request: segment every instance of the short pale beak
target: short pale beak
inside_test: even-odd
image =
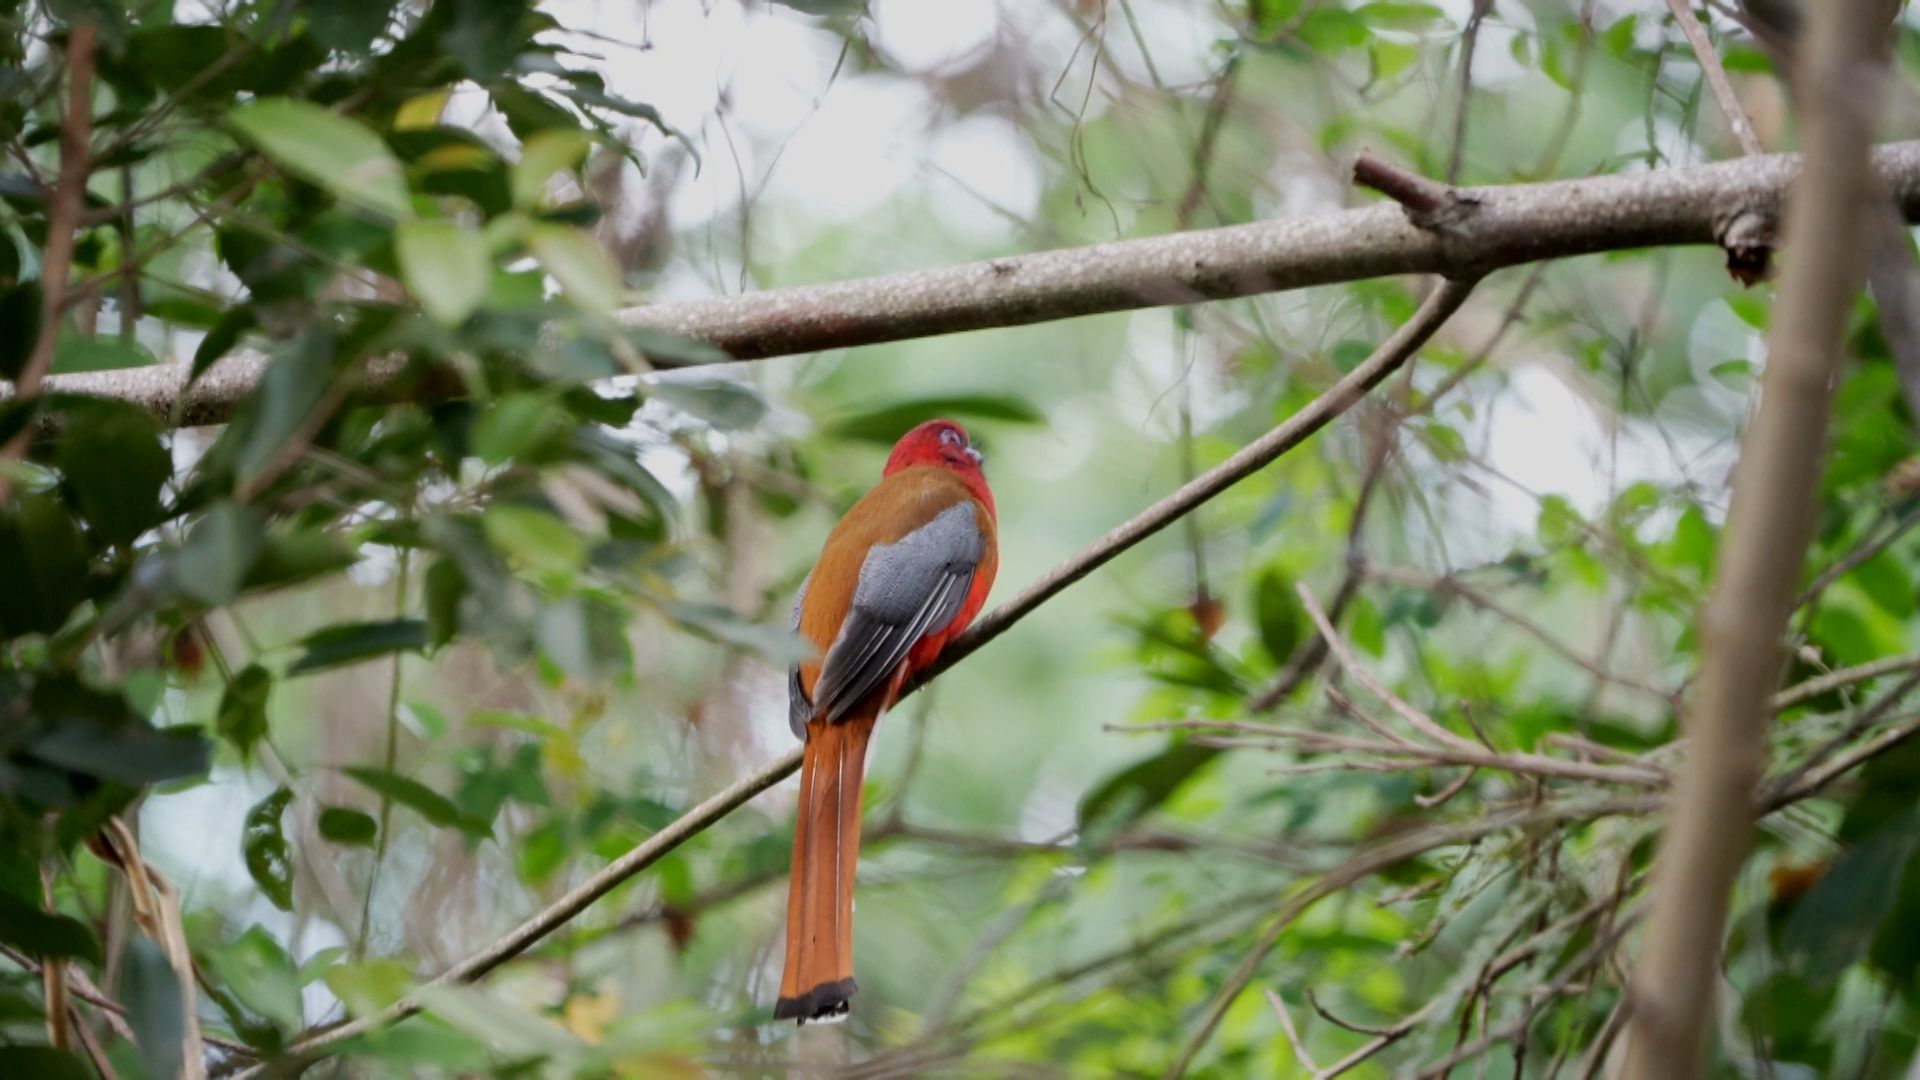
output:
[[[978,450],[970,446],[965,451],[976,466],[982,465],[984,461],[984,455]]]

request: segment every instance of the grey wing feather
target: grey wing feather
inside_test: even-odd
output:
[[[984,548],[971,503],[959,503],[893,544],[873,547],[863,562],[849,615],[825,656],[810,711],[836,722],[891,677],[920,638],[944,629],[963,607]]]

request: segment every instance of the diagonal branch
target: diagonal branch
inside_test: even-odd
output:
[[[1808,166],[1794,193],[1785,246],[1792,254],[1779,290],[1759,408],[1743,440],[1713,589],[1701,617],[1703,657],[1698,691],[1689,718],[1691,743],[1678,784],[1671,819],[1657,856],[1648,936],[1632,981],[1632,1010],[1624,1077],[1687,1080],[1700,1072],[1731,888],[1749,847],[1754,794],[1764,760],[1770,689],[1780,668],[1782,632],[1790,615],[1810,533],[1835,372],[1841,359],[1846,320],[1862,280],[1869,207],[1876,201],[1867,162],[1879,74],[1870,0],[1830,0],[1810,13],[1810,34],[1796,74]]]
[[[1267,433],[1075,555],[983,619],[943,651],[938,662],[907,689],[917,688],[994,638],[1038,606],[1105,563],[1294,448],[1358,402],[1372,388],[1407,361],[1465,301],[1475,282],[1448,280],[1432,292],[1413,316],[1369,357],[1316,399]]]
[[[866,279],[640,307],[623,312],[622,321],[709,342],[742,361],[1103,313],[1254,295],[1398,274],[1425,273],[1472,278],[1505,266],[1631,248],[1688,244],[1744,245],[1769,241],[1781,196],[1799,165],[1798,155],[1770,156],[1635,174],[1467,189],[1459,196],[1476,204],[1469,221],[1456,228],[1424,230],[1397,207],[1387,205],[1030,254]],[[257,383],[266,359],[243,353],[217,363],[180,402],[185,366],[173,365],[54,377],[49,388],[136,403],[169,423],[196,425],[224,423]],[[1881,180],[1909,219],[1920,220],[1920,141],[1886,144],[1874,157]],[[370,393],[396,393],[400,369],[369,372]]]

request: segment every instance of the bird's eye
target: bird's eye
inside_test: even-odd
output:
[[[943,444],[951,446],[964,446],[964,441],[960,433],[951,428],[941,428],[940,433],[940,439]]]

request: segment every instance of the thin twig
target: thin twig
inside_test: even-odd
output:
[[[1327,1074],[1312,1060],[1305,1043],[1292,1021],[1290,1014],[1279,994],[1269,987],[1264,989],[1264,994],[1279,1020],[1296,1058],[1314,1080],[1324,1080]]]
[[[1692,10],[1689,0],[1667,0],[1667,4],[1696,57],[1718,107],[1744,154],[1751,156],[1763,155],[1764,150],[1744,109],[1741,105],[1705,28]]]
[[[1416,730],[1439,745],[1469,752],[1477,752],[1478,748],[1470,741],[1451,732],[1395,694],[1360,664],[1332,626],[1311,591],[1302,583],[1295,587],[1303,606],[1325,640],[1334,657],[1344,671]]]
[[[71,997],[97,1008],[116,1036],[131,1043],[136,1041],[131,1028],[126,1021],[126,1007],[105,994],[76,966],[68,965],[67,972]],[[245,1044],[211,1035],[202,1035],[204,1042],[229,1054],[255,1059],[259,1053]],[[4,944],[0,944],[0,954],[30,973],[39,975],[44,965],[38,960]]]
[[[1812,678],[1783,690],[1773,696],[1770,701],[1771,710],[1777,713],[1831,692],[1888,675],[1910,670],[1920,666],[1920,652],[1871,661],[1837,670]]]
[[[1437,578],[1387,568],[1369,567],[1368,575],[1376,579],[1425,588],[1438,593],[1456,596],[1473,606],[1500,618],[1601,681],[1636,691],[1664,702],[1672,702],[1673,694],[1649,683],[1612,672],[1556,637],[1526,615],[1511,609],[1453,575]]]
[[[1480,205],[1480,197],[1451,185],[1434,181],[1363,151],[1355,160],[1351,171],[1355,182],[1385,194],[1405,208],[1410,221],[1423,230],[1441,234],[1459,232]]]
[[[1896,519],[1893,524],[1868,541],[1861,544],[1823,570],[1795,600],[1795,608],[1802,608],[1814,603],[1833,583],[1876,556],[1920,523],[1920,502]],[[1920,409],[1914,414],[1920,417]]]
[[[1769,789],[1791,789],[1803,778],[1880,721],[1916,687],[1920,685],[1920,671],[1909,671],[1906,677],[1892,689],[1866,708],[1858,710],[1842,730],[1823,742],[1791,769],[1768,784]]]
[[[1459,71],[1456,110],[1446,181],[1450,185],[1458,183],[1463,164],[1472,83],[1473,63],[1482,22],[1492,10],[1493,0],[1474,0],[1461,36]]]

